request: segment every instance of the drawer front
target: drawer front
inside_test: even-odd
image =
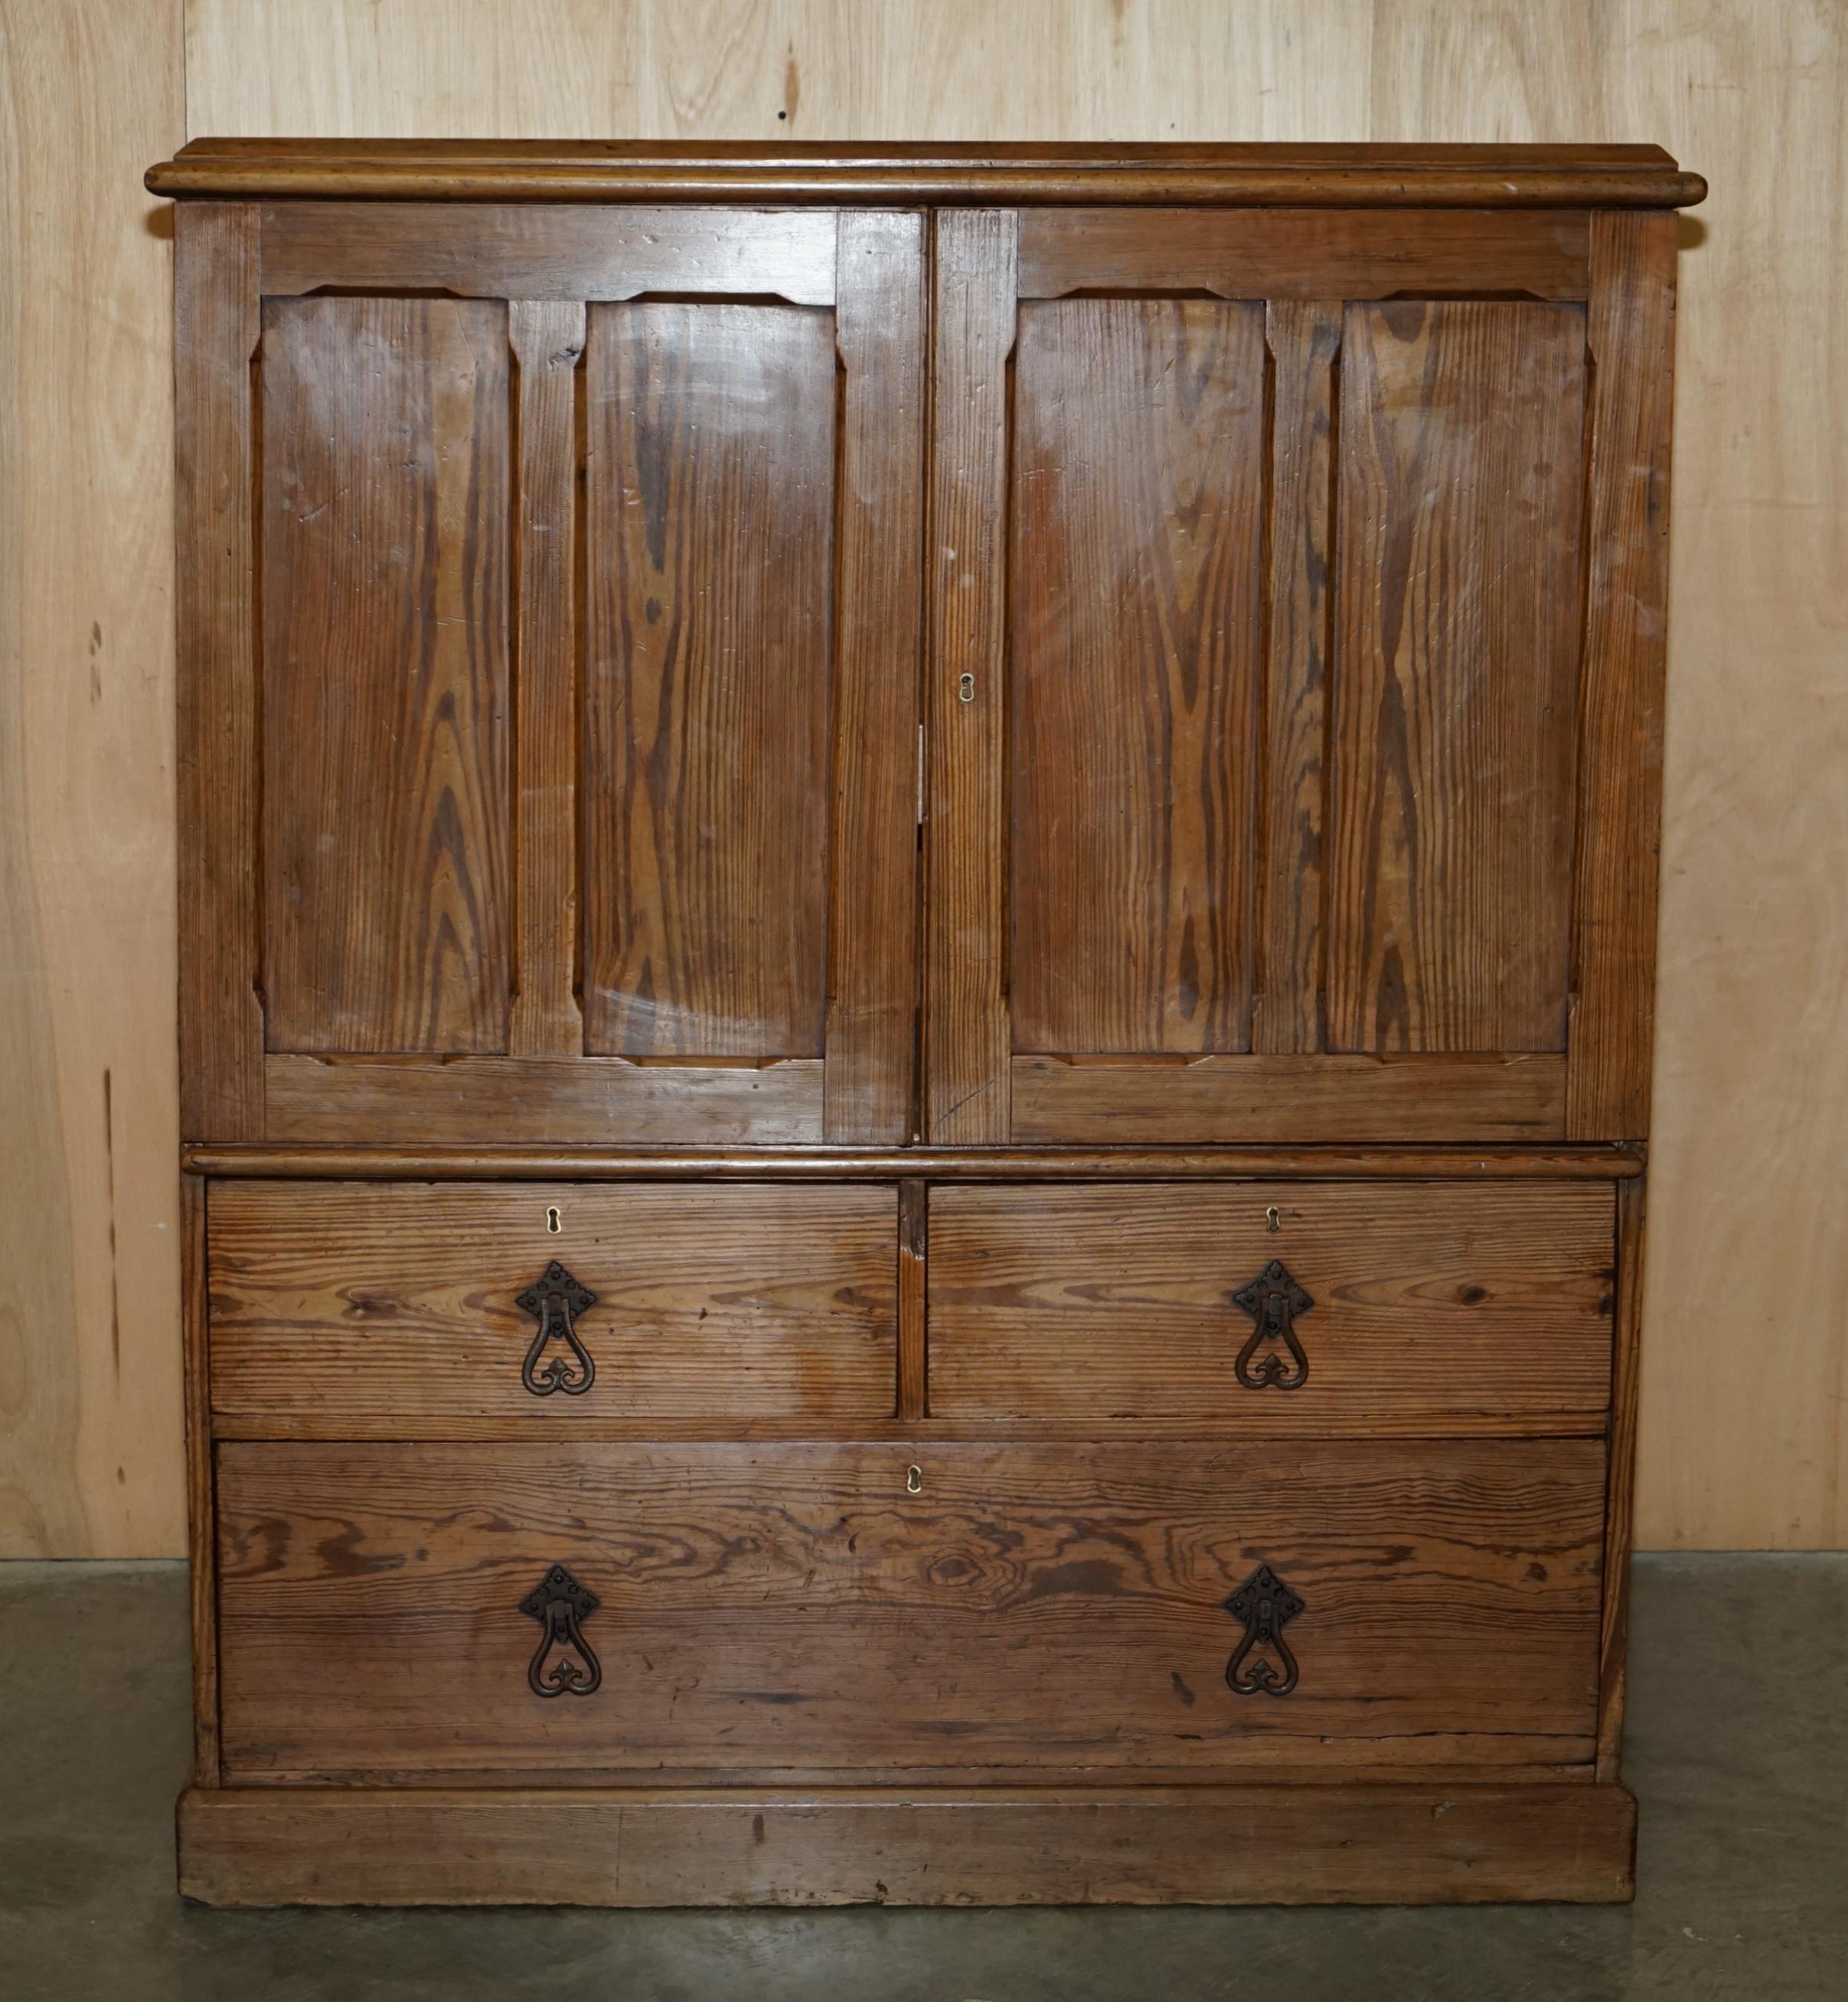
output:
[[[232,1772],[273,1777],[421,1773],[1081,1766],[1169,1768],[1584,1760],[1594,1725],[1604,1451],[1595,1441],[1262,1444],[964,1443],[323,1445],[239,1442],[218,1449],[222,1744]]]
[[[1601,1429],[1610,1396],[1615,1202],[1608,1185],[1434,1184],[1280,1184],[955,1188],[933,1190],[929,1209],[930,1410],[933,1418],[1198,1420],[1254,1431],[1452,1428]]]
[[[588,1418],[889,1418],[895,1403],[897,1206],[891,1189],[723,1186],[289,1184],[219,1183],[208,1197],[208,1256],[212,1410],[220,1431],[345,1438],[437,1434],[459,1425],[561,1427]]]

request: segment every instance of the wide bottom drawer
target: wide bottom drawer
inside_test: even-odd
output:
[[[1605,1453],[1595,1440],[1291,1443],[632,1445],[226,1443],[218,1454],[222,1752],[228,1774],[277,1777],[510,1771],[1346,1765],[1388,1759],[1477,1763],[1585,1758],[1594,1723]]]

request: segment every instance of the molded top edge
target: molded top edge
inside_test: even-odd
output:
[[[185,198],[825,202],[832,204],[1107,203],[1205,205],[1675,208],[1700,201],[1706,186],[1657,145],[1433,145],[1229,144],[904,144],[231,138],[196,140],[147,173],[154,193]]]

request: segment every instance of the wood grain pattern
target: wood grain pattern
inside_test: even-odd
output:
[[[505,1049],[507,1031],[509,361],[505,307],[490,302],[327,297],[265,305],[262,352],[262,698],[264,974],[268,1048],[280,1052],[483,1053]]]
[[[1812,9],[1687,18],[1675,0],[1651,0],[1647,28],[1673,56],[1636,73],[1636,115],[1710,157],[1726,194],[1683,258],[1676,345],[1674,526],[1658,1009],[1637,1532],[1642,1548],[1848,1548],[1848,1240],[1835,1198],[1848,1151],[1848,909],[1840,862],[1848,849],[1848,710],[1841,639],[1848,629],[1848,433],[1822,388],[1848,370],[1848,317],[1840,312],[1839,246],[1848,232],[1848,179],[1811,171],[1835,141],[1835,106],[1848,92],[1848,16]]]
[[[577,382],[586,337],[583,304],[520,300],[508,305],[508,337],[517,366],[516,607],[514,618],[515,785],[513,992],[507,1047],[514,1055],[577,1054],[583,1050],[583,1023],[576,993],[578,898],[577,474],[579,459]]]
[[[1658,148],[1613,151],[1602,160],[1560,148],[1550,160],[1487,146],[1445,159],[1410,149],[1333,146],[1265,155],[1246,148],[1149,146],[1087,160],[1080,149],[988,144],[977,148],[664,148],[659,141],[395,145],[389,141],[336,148],[295,139],[264,146],[235,141],[198,143],[150,170],[147,184],[159,194],[469,201],[520,199],[569,201],[898,202],[1004,204],[1111,202],[1151,208],[1179,204],[1358,207],[1672,208],[1699,202],[1707,190],[1700,176],[1679,173]]]
[[[177,547],[180,1003],[181,1129],[186,1138],[253,1139],[264,1133],[259,857],[251,835],[260,823],[259,668],[253,591],[255,441],[250,366],[260,337],[254,215],[246,206],[209,204],[175,219],[176,514]]]
[[[631,207],[591,208],[490,204],[463,208],[412,201],[356,208],[350,204],[288,201],[261,209],[263,289],[269,297],[300,294],[328,286],[375,291],[437,288],[462,295],[579,304],[629,299],[647,291],[778,295],[798,304],[828,305],[835,301],[835,225],[832,213]]]
[[[1634,1533],[1635,1470],[1640,1404],[1641,1349],[1647,1206],[1645,1185],[1640,1182],[1616,1191],[1617,1282],[1611,1395],[1610,1463],[1606,1508],[1605,1597],[1601,1623],[1598,1777],[1614,1781],[1619,1771],[1626,1697],[1630,1564]]]
[[[177,1392],[113,1389],[106,1247],[111,1216],[139,1261],[171,1239],[170,1055],[151,999],[167,990],[159,899],[173,836],[171,786],[148,753],[169,683],[160,584],[168,535],[160,235],[131,183],[189,110],[193,132],[960,137],[1013,132],[1209,140],[1217,134],[1560,139],[1650,132],[1713,176],[1714,198],[1689,221],[1679,345],[1677,520],[1650,1330],[1640,1536],[1644,1547],[1836,1547],[1845,1540],[1848,1428],[1836,1386],[1848,1236],[1818,1229],[1817,1205],[1848,1132],[1848,926],[1835,861],[1848,836],[1838,663],[1848,583],[1842,505],[1848,431],[1818,417],[1819,386],[1840,375],[1848,324],[1833,306],[1842,187],[1806,169],[1830,146],[1848,40],[1831,12],[1636,0],[1585,35],[1582,15],[1494,0],[1397,0],[1308,16],[1294,4],[1203,9],[1184,0],[1069,0],[1002,43],[962,0],[870,12],[854,0],[771,0],[715,26],[704,0],[643,0],[614,14],[598,0],[438,0],[410,12],[359,0],[190,0],[183,108],[179,5],[85,6],[85,33],[67,33],[68,5],[20,10],[11,50],[19,160],[12,302],[25,382],[16,417],[27,469],[9,535],[22,624],[28,722],[87,729],[73,754],[28,753],[32,788],[5,786],[26,832],[3,852],[82,870],[82,886],[44,891],[42,946],[19,952],[59,999],[10,1069],[40,1109],[9,1112],[19,1298],[43,1303],[55,1273],[77,1270],[71,1311],[27,1314],[18,1333],[38,1384],[62,1384],[55,1411],[19,1425],[12,1466],[37,1553],[179,1555]],[[171,1379],[178,1294],[152,1282],[124,1292],[124,1355]],[[61,650],[85,608],[121,645],[110,701],[79,717],[66,704],[85,674]],[[112,1177],[104,1159],[85,1011],[116,992],[134,1027],[110,1053],[117,1118]],[[1785,1363],[1773,1374],[1733,1332],[1749,1313]],[[96,755],[86,725],[97,719],[134,754]],[[69,830],[81,820],[109,859],[92,870]],[[103,372],[103,393],[81,393],[74,358]],[[66,767],[94,776],[91,796],[53,780]],[[106,874],[123,902],[99,915],[93,891]],[[1738,699],[1742,647],[1752,660],[1752,701]],[[68,1378],[70,1327],[92,1364]]]
[[[180,1236],[186,1480],[189,1536],[188,1563],[194,1736],[193,1784],[214,1788],[219,1782],[214,1466],[211,1435],[206,1183],[197,1176],[184,1175],[180,1179]]]
[[[1009,361],[1015,338],[1016,213],[979,211],[942,212],[933,221],[933,403],[927,526],[929,612],[925,714],[929,737],[923,1099],[925,1137],[939,1146],[993,1143],[1010,1139],[1009,1023],[1006,998],[1004,762]]]
[[[1341,336],[1341,309],[1328,303],[1274,301],[1266,310],[1271,401],[1263,738],[1262,860],[1257,884],[1260,960],[1250,1042],[1254,1051],[1270,1054],[1314,1052],[1324,1048],[1323,911],[1327,809],[1327,683],[1330,649],[1334,521],[1332,485],[1335,452],[1335,372]]]
[[[875,212],[840,217],[836,341],[841,369],[832,762],[828,845],[832,867],[824,1126],[831,1142],[901,1144],[914,1133],[918,982],[918,867],[925,368],[923,218]]]
[[[822,1139],[823,1065],[814,1059],[736,1066],[635,1062],[614,1058],[453,1059],[439,1064],[417,1059],[332,1061],[309,1056],[275,1055],[265,1062],[269,1139],[284,1142],[476,1146],[483,1133],[566,1147],[621,1141],[629,1145],[817,1145]]]
[[[1170,1794],[1135,1788],[804,1792],[521,1791],[413,1793],[371,1789],[190,1791],[182,1798],[179,1822],[182,1892],[205,1904],[546,1904],[593,1906],[1463,1903],[1522,1899],[1620,1903],[1632,1895],[1635,1800],[1620,1787],[1198,1787]]]
[[[1583,299],[1588,288],[1588,221],[1584,213],[1412,210],[1384,230],[1374,214],[1336,210],[1239,209],[1160,211],[1063,208],[1027,211],[1021,219],[1019,284],[1022,299],[1052,298],[1079,291],[1205,291],[1228,299],[1318,303],[1440,292],[1527,293],[1543,299]]]
[[[223,1444],[219,1449],[224,1760],[241,1777],[501,1765],[639,1770],[667,1764],[1156,1764],[1223,1770],[1274,1756],[1337,1766],[1377,1740],[1436,1734],[1428,1750],[1494,1763],[1498,1733],[1557,1735],[1583,1744],[1595,1721],[1605,1450],[1601,1442],[1211,1446],[938,1445],[520,1446]],[[588,1629],[615,1700],[539,1701],[525,1682],[535,1634],[517,1604],[550,1563],[565,1563],[602,1601]],[[1285,1700],[1235,1698],[1222,1679],[1240,1631],[1219,1603],[1260,1561],[1273,1564],[1306,1606],[1288,1631],[1303,1679]]]
[[[1559,1057],[1255,1055],[1077,1062],[1041,1055],[1016,1057],[1012,1064],[1013,1139],[1025,1144],[1215,1146],[1260,1143],[1556,1141],[1564,1135],[1565,1060]]]
[[[898,1198],[890,1189],[657,1187],[597,1189],[557,1182],[520,1187],[220,1184],[211,1195],[211,1301],[214,1418],[312,1438],[440,1437],[485,1421],[548,1439],[601,1418],[890,1417],[894,1407]],[[597,1372],[582,1394],[535,1397],[521,1383],[521,1365],[538,1324],[516,1302],[555,1259],[598,1297],[577,1325]]]
[[[1463,1418],[1499,1420],[1508,1431],[1603,1428],[1612,1395],[1613,1201],[1608,1191],[1422,1184],[1348,1187],[1262,1182],[1230,1189],[1175,1187],[939,1189],[932,1198],[931,1410],[934,1416],[1177,1419],[1274,1437],[1342,1430],[1442,1430]],[[1256,1325],[1232,1296],[1280,1260],[1314,1303],[1295,1324],[1309,1372],[1298,1389],[1246,1388],[1233,1365]]]
[[[898,1305],[897,1417],[913,1422],[927,1412],[928,1222],[929,1190],[922,1181],[905,1180],[898,1185]]]
[[[1675,242],[1673,225],[1638,227],[1634,219],[1599,217],[1593,224],[1593,291],[1587,333],[1594,364],[1584,664],[1581,693],[1580,803],[1574,912],[1575,999],[1571,1028],[1567,1132],[1574,1138],[1645,1138],[1649,1130],[1668,598],[1669,438],[1672,398]]]
[[[139,190],[148,146],[166,147],[184,127],[177,0],[52,0],[0,10],[0,1560],[130,1557],[183,1549],[174,1081],[173,347],[169,214]]]
[[[1265,368],[1262,309],[1210,302],[1086,298],[1022,307],[1015,364],[1011,480],[1009,980],[1014,1047],[1027,1052],[1209,1052],[1243,1050],[1250,1034],[1254,714],[1258,669]]]
[[[830,317],[807,309],[758,305],[656,302],[591,308],[587,359],[589,617],[584,700],[584,1008],[587,1047],[593,1052],[631,1056],[819,1057],[823,1049],[826,979],[826,789],[836,365]]]
[[[1348,308],[1342,347],[1337,654],[1333,696],[1328,1018],[1330,1048],[1344,1051],[1556,1051],[1565,1045],[1584,385],[1584,315],[1572,306],[1452,302]]]
[[[1550,1148],[1498,1144],[1476,1148],[1395,1146],[1368,1150],[1335,1147],[934,1149],[727,1148],[626,1149],[519,1146],[263,1146],[182,1149],[185,1170],[207,1176],[277,1179],[468,1179],[717,1180],[763,1177],[785,1180],[1082,1181],[1505,1179],[1580,1181],[1638,1178],[1644,1170],[1640,1149],[1614,1147]]]

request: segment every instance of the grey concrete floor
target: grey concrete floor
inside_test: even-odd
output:
[[[1518,1907],[1431,1910],[703,1912],[210,1910],[182,1904],[172,1889],[171,1812],[188,1756],[186,1580],[179,1565],[0,1564],[0,2002],[309,2002],[309,1998],[592,1998],[605,2002],[1330,2002],[1330,1998],[1566,1999],[1848,1998],[1848,1557],[1647,1558],[1637,1564],[1627,1773],[1643,1805],[1638,1899],[1632,1908]]]

